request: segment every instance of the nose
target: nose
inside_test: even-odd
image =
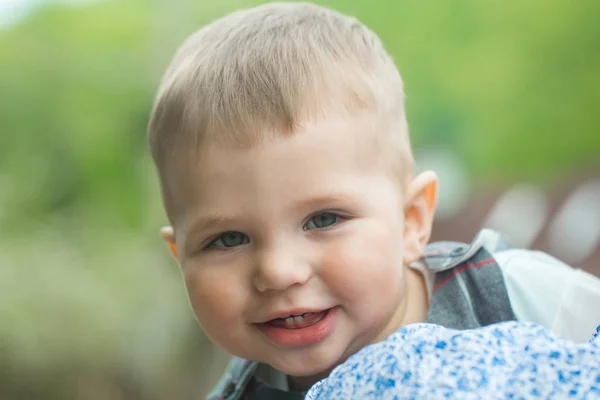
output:
[[[284,246],[280,245],[262,249],[258,254],[253,281],[255,287],[259,292],[276,291],[283,291],[293,286],[297,286],[305,284],[313,276],[313,270],[308,259],[290,246]]]

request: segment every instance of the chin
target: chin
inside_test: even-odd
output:
[[[307,378],[315,376],[319,376],[326,377],[333,368],[339,364],[339,358],[331,356],[316,359],[313,357],[301,357],[279,358],[276,363],[271,363],[272,367],[290,376]]]

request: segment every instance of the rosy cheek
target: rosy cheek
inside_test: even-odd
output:
[[[208,322],[218,322],[214,320],[224,321],[238,316],[240,311],[236,304],[235,292],[236,284],[227,278],[227,274],[219,273],[210,273],[207,271],[199,272],[198,271],[191,273],[185,273],[184,278],[189,298],[194,311],[201,324],[205,324]],[[240,289],[237,285],[237,295],[240,296]]]
[[[320,274],[326,285],[339,296],[370,297],[374,292],[382,295],[392,295],[397,289],[402,277],[402,262],[400,245],[397,241],[397,235],[393,235],[387,229],[364,229],[339,241],[327,244],[320,260]]]

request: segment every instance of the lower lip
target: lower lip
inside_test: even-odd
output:
[[[331,334],[335,324],[338,308],[336,307],[328,310],[324,318],[312,325],[301,329],[292,329],[277,327],[267,324],[260,324],[259,327],[268,339],[281,346],[290,347],[297,347],[310,345],[321,341]]]

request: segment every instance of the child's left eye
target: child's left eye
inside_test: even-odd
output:
[[[333,213],[321,213],[310,218],[308,222],[305,224],[304,229],[306,230],[317,229],[321,229],[329,227],[335,224],[339,221],[340,216]]]
[[[235,247],[249,243],[249,237],[243,233],[235,231],[230,232],[225,232],[221,234],[208,244],[207,248],[214,248],[225,249]]]

